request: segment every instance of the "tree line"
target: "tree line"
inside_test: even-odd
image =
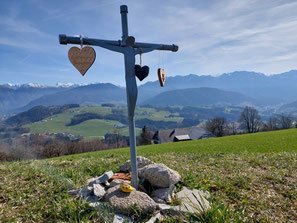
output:
[[[261,131],[271,131],[275,130],[288,129],[294,127],[297,127],[297,125],[295,122],[295,126],[293,126],[294,122],[293,118],[287,115],[282,114],[275,117],[270,117],[267,122],[263,122],[259,113],[258,110],[252,107],[246,106],[241,113],[238,120],[238,123],[232,122],[228,124],[226,118],[222,117],[216,117],[212,119],[208,119],[204,125],[204,129],[205,129],[212,133],[214,136],[219,137],[230,135],[240,134],[247,133],[253,133]]]

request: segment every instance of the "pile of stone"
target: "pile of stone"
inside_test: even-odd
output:
[[[147,222],[154,222],[157,218],[161,219],[163,215],[173,215],[184,214],[190,212],[198,212],[207,211],[210,207],[209,203],[206,198],[210,197],[208,193],[196,190],[191,190],[185,187],[180,192],[175,193],[177,183],[181,181],[181,177],[179,173],[169,168],[165,165],[160,163],[155,163],[144,157],[137,157],[138,173],[140,179],[139,190],[134,190],[127,194],[120,189],[121,184],[126,183],[130,184],[131,175],[129,173],[131,169],[129,161],[119,167],[121,173],[114,174],[111,170],[98,177],[87,180],[87,186],[81,189],[68,191],[70,194],[78,196],[86,200],[89,204],[95,208],[99,208],[106,203],[108,203],[116,213],[114,218],[114,222],[123,222],[127,218],[129,222],[133,222],[129,216],[133,215],[136,207],[143,215],[149,215],[156,214]],[[178,205],[174,206],[169,204],[177,203],[171,199],[182,202]]]

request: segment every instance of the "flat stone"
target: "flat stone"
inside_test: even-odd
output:
[[[162,214],[173,215],[173,216],[183,214],[184,212],[179,211],[181,210],[181,206],[180,205],[176,206],[171,206],[166,204],[158,203],[157,204],[157,208],[159,209]]]
[[[134,209],[133,211],[133,206],[137,206],[141,211],[141,213],[146,214],[153,213],[156,207],[156,203],[146,194],[142,192],[134,190],[133,191],[129,193],[125,193],[121,191],[120,186],[121,185],[117,185],[117,186],[111,188],[107,190],[105,195],[104,197],[104,201],[108,201],[117,213],[125,214],[130,215],[135,213]]]
[[[115,179],[113,180],[112,180],[108,186],[105,187],[110,188],[115,186],[120,185],[124,183],[131,184],[131,182],[126,180],[119,179]]]
[[[207,197],[205,192],[197,190],[197,189],[192,190],[186,187],[184,187],[181,191],[176,194],[177,199],[181,199],[182,205],[180,209],[180,211],[184,212],[199,213],[206,211],[210,209],[210,205],[207,199],[205,198]]]
[[[94,195],[98,197],[99,200],[104,196],[105,192],[105,188],[100,184],[93,184],[94,192],[93,190]]]
[[[93,184],[97,184],[106,183],[104,182],[108,180],[114,175],[112,171],[107,171],[109,172],[106,172],[100,176],[96,178],[93,178],[87,181],[88,182],[88,186],[92,186]]]
[[[151,197],[152,197],[154,201],[159,200],[163,200],[163,202],[157,201],[159,203],[169,203],[171,202],[171,198],[175,189],[175,187],[176,186],[172,185],[171,186],[167,188],[163,188],[155,190],[152,192]]]
[[[165,188],[175,184],[181,181],[181,177],[179,173],[169,168],[165,165],[160,163],[153,163],[155,164],[150,164],[138,170],[138,174],[140,178],[143,178],[148,180],[151,185],[160,188]]]
[[[146,223],[155,223],[157,219],[158,220],[161,220],[162,217],[160,213],[158,212],[156,215],[151,217]]]
[[[138,169],[150,164],[154,163],[154,162],[144,157],[138,156],[137,159],[137,163]],[[131,170],[131,163],[129,159],[127,162],[119,167],[121,172],[130,172]]]
[[[133,223],[133,220],[129,217],[122,214],[115,213],[113,221],[113,223],[122,223],[126,222]]]

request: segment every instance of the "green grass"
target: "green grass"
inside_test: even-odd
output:
[[[161,162],[180,173],[183,180],[183,185],[211,192],[212,210],[204,215],[195,214],[189,217],[183,216],[164,220],[164,222],[291,222],[297,222],[296,202],[297,192],[297,129],[260,133],[201,140],[138,147],[137,153],[156,162]],[[117,171],[119,166],[129,158],[129,148],[123,148],[54,158],[47,160],[29,161],[6,163],[0,163],[0,222],[110,222],[112,218],[105,213],[93,210],[85,203],[67,195],[68,188],[78,188],[84,186],[87,179],[99,175],[108,170]]]
[[[86,121],[74,126],[67,126],[68,123],[70,123],[72,116],[85,113],[96,113],[102,115],[112,114],[112,108],[108,107],[81,107],[69,109],[63,113],[55,115],[38,122],[30,124],[24,125],[24,127],[30,127],[30,133],[60,133],[58,132],[68,133],[76,135],[82,135],[85,140],[90,140],[96,138],[101,138],[107,133],[112,133],[116,130],[114,127],[115,124],[119,125],[123,124],[117,121],[107,120],[103,120],[95,119]],[[156,111],[156,109],[150,108],[136,108],[135,115],[135,119],[140,119],[147,118],[156,121],[161,121],[159,120],[168,121],[180,122],[184,119],[180,117],[174,117],[170,118],[168,117],[171,113],[164,111]],[[117,129],[120,134],[128,136],[129,132],[128,127],[121,129]],[[121,110],[127,114],[126,107],[118,107],[117,109]],[[141,130],[142,129],[136,128],[137,134],[140,134]]]

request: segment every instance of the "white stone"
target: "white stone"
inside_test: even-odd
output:
[[[144,157],[138,156],[137,159],[137,163],[138,169],[139,169],[147,165],[154,163],[154,162]],[[127,162],[119,167],[121,172],[130,172],[131,170],[131,164],[129,159]]]
[[[104,202],[97,201],[95,202],[89,202],[89,205],[95,209],[101,209],[99,208],[104,206]]]
[[[98,197],[99,200],[104,196],[105,192],[105,188],[100,184],[93,184],[94,191],[94,195]]]
[[[160,163],[156,163],[154,164],[150,164],[138,170],[138,174],[140,178],[143,178],[148,180],[151,185],[160,188],[165,188],[175,184],[181,181],[181,177],[179,173],[169,168],[165,165]]]
[[[122,223],[127,222],[127,219],[129,223],[133,223],[133,220],[129,217],[121,214],[115,213],[113,221],[113,223]]]
[[[156,215],[151,217],[146,223],[155,223],[157,219],[160,220],[161,220],[162,217],[160,213],[158,212]]]

